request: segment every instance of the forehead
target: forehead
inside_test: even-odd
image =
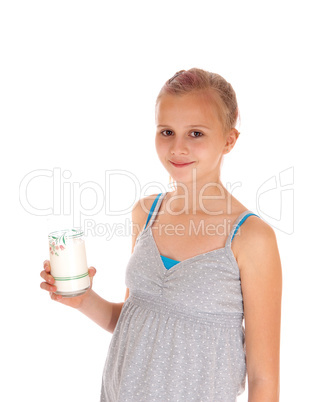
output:
[[[182,122],[183,121],[190,122],[195,124],[206,123],[209,121],[219,122],[219,117],[217,111],[217,104],[213,94],[198,92],[181,95],[167,94],[166,93],[162,94],[156,106],[156,122],[162,124],[169,124],[171,120],[177,119]]]

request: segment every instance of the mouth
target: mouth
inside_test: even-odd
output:
[[[173,161],[170,161],[171,164],[176,167],[179,168],[185,167],[191,165],[193,163],[195,162],[183,163],[177,163],[179,162],[174,163]]]

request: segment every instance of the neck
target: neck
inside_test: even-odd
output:
[[[182,183],[177,181],[175,190],[171,192],[170,199],[167,206],[168,210],[174,213],[197,214],[206,214],[217,215],[225,213],[229,210],[231,202],[231,195],[223,185],[219,178],[215,178],[215,180],[207,180],[204,182],[195,181]]]

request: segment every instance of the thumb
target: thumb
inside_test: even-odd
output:
[[[96,269],[94,267],[90,267],[88,270],[88,272],[90,279],[91,285],[92,287],[93,277],[94,277],[96,273]]]

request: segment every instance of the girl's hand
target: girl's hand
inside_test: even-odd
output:
[[[79,296],[69,298],[63,297],[54,293],[58,290],[54,284],[55,280],[50,273],[51,269],[49,260],[45,260],[43,264],[44,268],[40,275],[45,281],[40,284],[41,288],[49,292],[51,299],[59,302],[65,305],[75,308],[79,308],[84,300],[87,299],[91,291],[93,278],[96,273],[96,270],[93,266],[88,269],[90,280],[90,288],[83,294]]]

